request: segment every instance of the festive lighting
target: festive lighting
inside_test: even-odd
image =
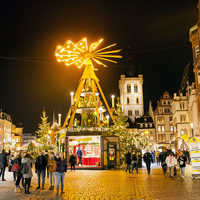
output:
[[[107,66],[101,61],[106,61],[110,62],[117,63],[113,58],[122,58],[122,56],[114,54],[121,51],[120,49],[116,50],[107,51],[103,51],[112,47],[116,46],[116,43],[105,47],[98,50],[97,49],[103,41],[103,39],[97,40],[99,41],[94,42],[88,46],[87,39],[88,38],[84,38],[79,41],[80,42],[74,43],[69,40],[62,46],[60,45],[57,46],[55,54],[56,57],[58,62],[62,62],[67,66],[74,64],[79,68],[80,68],[84,65],[86,65],[88,61],[92,61],[96,63],[105,67]]]

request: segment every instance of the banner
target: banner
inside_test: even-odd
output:
[[[200,144],[199,142],[197,143],[190,143],[191,147],[190,158],[191,156],[192,170],[192,175],[199,175],[200,177]]]

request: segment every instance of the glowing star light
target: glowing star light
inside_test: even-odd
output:
[[[79,68],[80,68],[84,65],[86,65],[88,61],[93,61],[98,64],[103,66],[106,67],[106,65],[101,61],[107,61],[115,63],[118,63],[112,58],[121,58],[122,56],[114,54],[119,52],[122,50],[115,50],[105,51],[105,50],[110,48],[116,46],[116,43],[97,50],[99,46],[103,41],[103,39],[97,40],[99,41],[94,42],[88,46],[87,39],[88,38],[84,38],[77,43],[73,43],[73,42],[69,40],[62,46],[61,45],[57,46],[55,54],[58,62],[62,62],[66,65],[68,66],[74,64]]]

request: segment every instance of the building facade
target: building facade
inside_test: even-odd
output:
[[[147,134],[148,134],[149,141],[149,145],[151,148],[151,149],[155,150],[156,138],[155,130],[155,126],[152,118],[150,115],[145,115],[143,116],[135,119],[134,127],[133,127],[136,132],[140,134],[144,133]]]
[[[143,75],[138,75],[138,77],[125,77],[125,75],[121,75],[120,78],[119,82],[120,98],[120,102],[122,106],[122,110],[126,116],[127,116],[134,122],[136,117],[137,118],[143,116],[144,112],[143,97]]]
[[[200,137],[200,37],[199,39],[200,31],[200,1],[199,1],[197,6],[199,11],[198,14],[198,20],[196,24],[190,28],[189,33],[189,39],[192,45],[193,59],[193,70],[195,78],[195,83],[188,87],[188,102],[189,109],[188,107],[190,120],[191,122],[191,126],[193,133],[194,136]]]
[[[157,144],[161,146],[164,145],[172,145],[172,141],[174,140],[174,133],[173,122],[173,118],[172,114],[171,105],[173,100],[172,99],[167,91],[165,91],[163,95],[159,101],[157,102],[157,106],[153,114],[154,116],[154,120],[156,136],[156,140]]]
[[[176,142],[176,148],[178,149],[183,147],[180,146],[185,144],[181,138],[182,135],[185,135],[192,136],[192,132],[190,124],[190,120],[188,108],[188,96],[186,95],[184,96],[181,92],[179,96],[175,93],[174,93],[172,105],[173,123],[174,127],[174,131]]]

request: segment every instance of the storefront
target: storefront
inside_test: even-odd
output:
[[[67,159],[69,160],[71,154],[74,154],[76,158],[76,168],[97,169],[115,168],[120,165],[119,154],[119,138],[114,136],[103,136],[100,134],[91,134],[91,132],[90,132],[79,135],[70,133],[71,134],[67,134],[66,139],[66,149]]]

